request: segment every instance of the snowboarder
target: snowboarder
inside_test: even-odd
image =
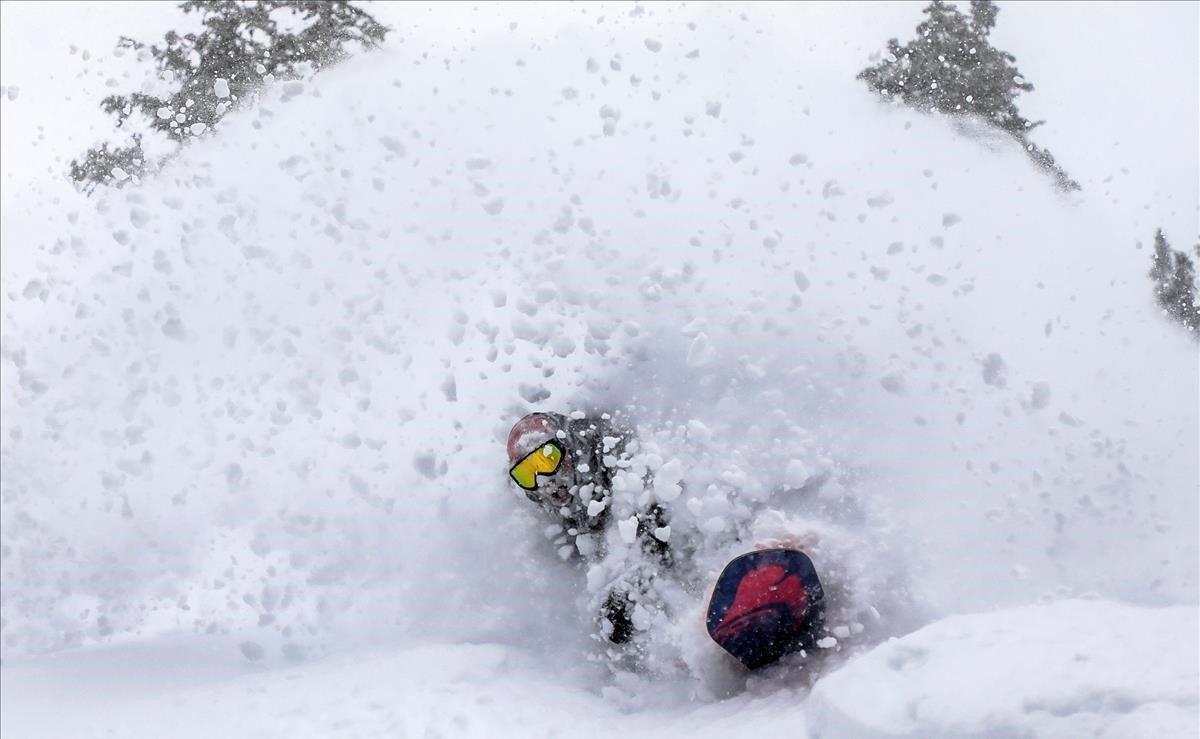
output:
[[[534,413],[521,418],[510,431],[507,446],[510,478],[529,498],[561,521],[568,535],[576,539],[578,553],[586,558],[603,557],[600,533],[609,521],[609,503],[615,470],[628,465],[628,449],[632,444],[631,432],[614,424],[610,415]],[[790,654],[811,648],[823,627],[823,591],[811,559],[796,547],[782,546],[742,554],[728,563],[716,581],[707,610],[706,626],[713,641],[751,670],[768,664]],[[613,587],[603,599],[600,618],[604,635],[613,644],[627,643],[634,633],[631,614],[634,601],[647,590],[654,573],[634,573],[623,586]],[[638,537],[643,549],[660,568],[674,564],[669,545],[649,533],[668,524],[665,510],[655,503],[639,514]]]
[[[628,443],[630,432],[619,427],[608,413],[590,416],[583,414],[532,413],[518,420],[508,436],[509,477],[530,499],[558,521],[574,544],[559,549],[569,557],[573,551],[587,560],[599,560],[605,553],[603,537],[599,536],[609,521],[613,476],[619,467],[628,464]],[[618,645],[628,643],[634,634],[632,609],[654,575],[633,568],[603,596],[599,605],[601,631],[607,640]],[[637,535],[643,549],[662,565],[670,563],[670,550],[666,543],[650,535],[651,531],[666,525],[665,513],[660,506],[654,505],[641,513]]]

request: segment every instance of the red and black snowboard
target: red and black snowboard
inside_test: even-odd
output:
[[[812,561],[802,552],[792,549],[765,549],[741,555],[728,563],[718,578],[708,607],[706,623],[708,632],[715,642],[750,669],[767,665],[788,654],[812,647],[823,625],[823,591]]]

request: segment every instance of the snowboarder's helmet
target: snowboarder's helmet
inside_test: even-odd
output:
[[[807,554],[793,549],[766,549],[741,555],[728,563],[717,580],[707,611],[707,629],[714,641],[751,670],[766,665],[810,645],[821,625],[823,592],[814,567]]]
[[[550,505],[562,506],[570,499],[570,488],[573,477],[574,465],[569,448],[564,419],[556,414],[534,413],[521,418],[510,431],[507,444],[510,477],[531,499]]]

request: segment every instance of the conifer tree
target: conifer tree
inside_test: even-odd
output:
[[[888,50],[882,62],[861,71],[857,76],[885,97],[925,111],[956,115],[974,115],[1016,139],[1038,165],[1052,174],[1061,188],[1068,190],[1079,190],[1079,185],[1062,170],[1048,150],[1039,147],[1028,140],[1028,132],[1040,124],[1023,117],[1016,106],[1016,95],[1033,90],[1033,86],[1018,72],[1013,55],[992,46],[988,37],[995,25],[998,9],[992,0],[972,0],[969,16],[941,0],[933,0],[923,12],[928,17],[916,27],[916,38],[902,46],[895,38],[888,41]]]
[[[119,40],[118,48],[132,51],[151,61],[170,91],[161,95],[139,92],[107,96],[100,107],[115,117],[120,130],[136,118],[145,132],[134,132],[124,146],[101,143],[70,164],[70,177],[88,193],[97,186],[135,181],[152,166],[143,147],[143,135],[157,135],[178,145],[193,137],[206,135],[235,104],[263,82],[294,78],[340,61],[355,49],[371,49],[383,41],[388,30],[364,11],[343,0],[308,2],[301,0],[189,0],[178,5],[185,14],[198,14],[203,30],[192,33],[167,32],[160,44],[148,44],[125,36]]]
[[[1154,284],[1156,301],[1165,315],[1187,328],[1196,338],[1200,339],[1200,305],[1197,301],[1198,289],[1193,261],[1186,253],[1172,250],[1160,228],[1155,235],[1152,269],[1149,274]],[[1197,245],[1197,256],[1200,257],[1200,245]]]

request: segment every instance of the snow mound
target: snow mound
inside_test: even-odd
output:
[[[901,638],[887,641],[820,681],[809,699],[808,723],[813,738],[832,737],[1062,736],[1069,737],[1188,736],[1197,726],[1197,608],[1189,606],[1147,608],[1106,601],[1068,600],[989,613],[949,617]]]

